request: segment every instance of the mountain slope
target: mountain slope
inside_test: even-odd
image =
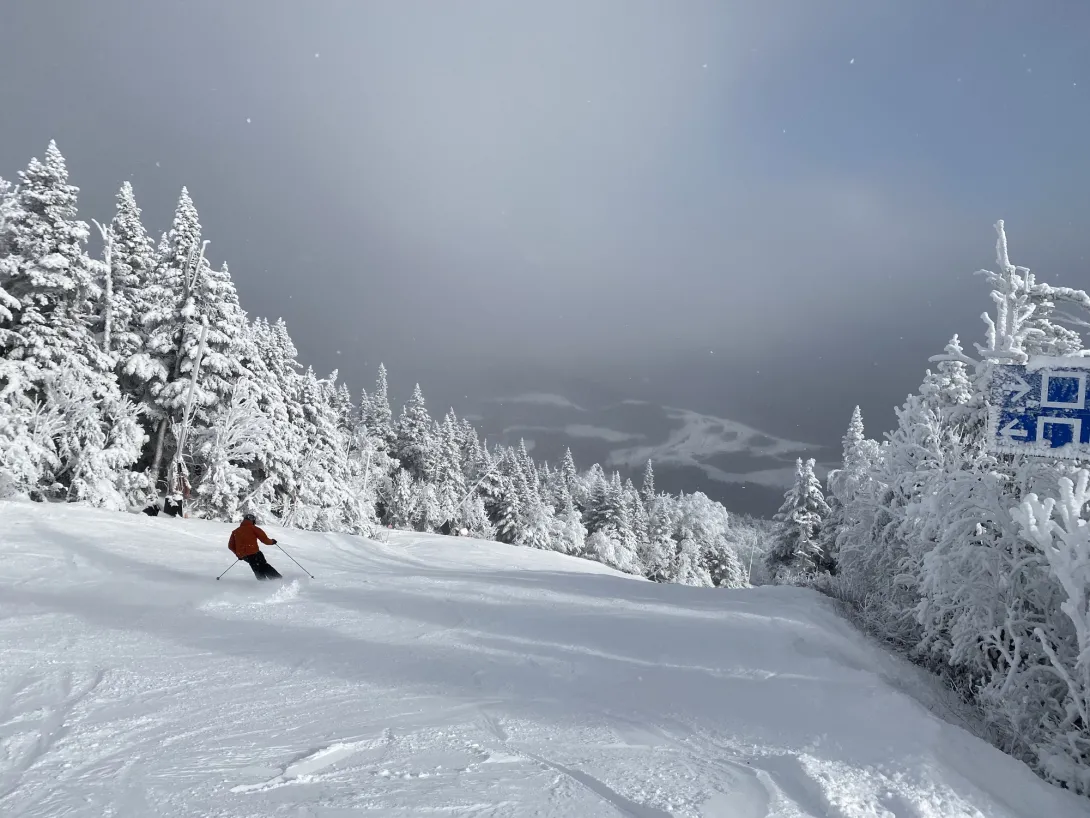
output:
[[[477,541],[394,533],[388,542],[269,529],[317,578],[311,581],[275,547],[265,549],[286,582],[259,585],[243,564],[214,579],[230,562],[226,525],[197,520],[154,519],[65,506],[0,503],[0,645],[0,814],[7,816],[329,816],[352,815],[763,816],[1085,816],[1086,802],[1042,783],[1024,766],[932,714],[945,700],[922,674],[866,642],[813,592],[781,587],[728,592],[649,584],[567,556]]]

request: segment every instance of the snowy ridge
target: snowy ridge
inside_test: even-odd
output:
[[[551,406],[583,412],[585,409],[564,396],[552,393],[533,392],[491,399],[496,403],[521,403]]]
[[[308,579],[274,547],[265,550],[287,580],[276,586],[258,584],[242,564],[214,580],[230,561],[225,524],[112,513],[77,506],[0,502],[0,640],[6,648],[0,674],[0,814],[7,816],[381,815],[720,816],[1067,818],[1086,815],[1085,802],[1038,779],[1027,767],[933,715],[947,700],[928,677],[863,640],[817,593],[788,587],[722,591],[645,582],[566,555],[487,542],[394,532],[389,542],[268,528],[318,578]]]
[[[610,464],[634,467],[651,460],[657,464],[700,467],[710,479],[725,483],[752,482],[777,487],[789,486],[794,472],[793,466],[787,465],[796,455],[819,448],[812,444],[788,440],[765,433],[739,422],[672,407],[662,407],[670,418],[680,421],[681,425],[670,433],[666,441],[659,444],[632,447],[614,451],[610,458]],[[769,468],[743,473],[731,473],[707,463],[707,459],[716,455],[739,453],[784,461],[784,469]]]
[[[618,443],[645,438],[645,434],[626,432],[600,426],[585,424],[569,424],[559,429],[553,426],[533,425],[515,425],[506,427],[502,431],[503,436],[510,438],[523,435],[527,433],[542,432],[552,433],[561,432],[569,438],[583,438],[598,439],[610,443]]]

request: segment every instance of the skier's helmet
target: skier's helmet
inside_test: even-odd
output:
[[[243,516],[244,521],[248,521],[252,523],[256,523],[256,515],[252,513],[247,513]]]

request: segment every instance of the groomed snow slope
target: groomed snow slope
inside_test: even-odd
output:
[[[929,712],[942,698],[917,671],[867,643],[816,594],[786,587],[729,592],[650,584],[565,556],[475,541],[395,533],[390,543],[269,529],[317,578],[310,581],[274,547],[265,549],[287,581],[260,585],[243,564],[214,579],[230,562],[225,525],[25,503],[0,503],[0,814],[7,816],[231,816],[627,816],[846,816],[1083,818],[1090,804],[1041,782],[1027,768]]]

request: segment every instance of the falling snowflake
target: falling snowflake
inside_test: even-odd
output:
[[[854,64],[855,60],[854,58],[851,58],[849,62],[849,64]]]
[[[246,123],[249,124],[252,122],[251,118],[247,117],[246,119]]]

